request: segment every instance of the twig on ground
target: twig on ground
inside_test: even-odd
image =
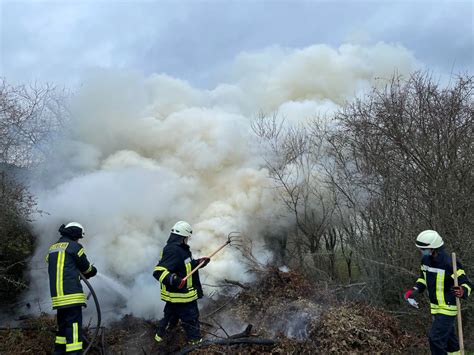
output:
[[[229,338],[229,334],[227,332],[222,326],[221,324],[214,319],[213,320],[225,334],[227,337],[228,338]]]
[[[246,286],[239,282],[234,280],[224,279],[224,282],[230,285],[241,287],[243,289],[248,290],[249,288],[250,287]]]
[[[198,348],[211,345],[229,345],[227,346],[242,344],[261,345],[272,346],[278,343],[278,341],[273,339],[253,338],[242,338],[238,339],[234,339],[212,340],[207,340],[195,345],[187,347],[176,353],[176,355],[184,355]]]
[[[355,283],[347,285],[341,285],[338,287],[332,290],[332,292],[336,292],[344,289],[359,286],[366,286],[366,282],[361,282],[359,283]]]
[[[229,338],[232,339],[246,338],[250,336],[251,335],[251,331],[253,327],[253,325],[252,324],[248,324],[244,331],[240,333],[235,334],[230,336]]]
[[[201,318],[209,318],[213,315],[217,313],[228,305],[236,299],[238,295],[236,295],[233,297],[227,302],[213,311],[208,314],[202,316]]]

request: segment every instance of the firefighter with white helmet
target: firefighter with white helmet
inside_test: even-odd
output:
[[[171,233],[182,236],[186,238],[190,238],[192,235],[192,229],[189,223],[188,223],[184,221],[179,221],[175,223],[171,230]]]
[[[418,235],[415,243],[422,255],[420,276],[416,281],[415,286],[405,292],[404,298],[417,308],[417,304],[413,297],[427,289],[429,294],[431,313],[433,316],[433,321],[429,337],[430,347],[432,354],[447,354],[447,352],[454,352],[459,351],[459,343],[455,331],[455,319],[457,314],[456,297],[466,299],[472,292],[473,285],[469,281],[461,263],[457,259],[457,275],[460,286],[454,287],[454,276],[452,260],[451,256],[444,250],[444,242],[439,233],[433,230],[425,230]]]
[[[58,241],[51,246],[47,255],[46,260],[48,264],[48,270],[53,309],[57,310],[57,316],[58,330],[56,334],[54,354],[82,354],[82,308],[86,303],[86,296],[83,291],[79,274],[81,273],[87,278],[94,277],[97,273],[97,269],[88,261],[83,246],[77,241],[85,236],[84,227],[80,224],[76,222],[71,222],[66,225],[61,225],[59,229],[60,237]]]
[[[202,297],[202,289],[198,272],[196,272],[183,283],[183,279],[198,265],[203,261],[203,268],[211,260],[206,257],[198,259],[193,259],[190,249],[188,245],[188,241],[192,236],[193,231],[189,223],[182,221],[178,221],[173,226],[167,243],[162,252],[162,256],[154,270],[153,276],[161,283],[161,299],[166,302],[164,310],[164,317],[160,321],[155,338],[156,342],[161,342],[169,325],[176,325],[180,319],[189,342],[194,345],[202,340],[200,332],[199,317],[199,312],[197,304],[197,299]]]
[[[444,244],[444,243],[441,237],[436,231],[432,230],[425,230],[418,235],[416,241],[416,246],[422,250],[425,250],[426,252],[431,249],[436,249],[441,248]]]

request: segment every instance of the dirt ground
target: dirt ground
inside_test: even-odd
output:
[[[201,310],[201,329],[205,340],[200,347],[188,347],[181,325],[169,330],[163,342],[158,345],[154,340],[156,321],[145,320],[128,315],[102,329],[96,343],[89,354],[115,354],[119,355],[152,354],[212,354],[311,353],[424,353],[428,347],[424,334],[412,335],[403,330],[397,318],[383,310],[356,303],[339,303],[334,300],[331,293],[307,282],[301,275],[293,272],[282,273],[276,269],[267,270],[263,283],[244,286],[239,293],[222,297]],[[46,315],[22,322],[17,329],[0,329],[0,354],[33,354],[38,355],[51,353],[54,337],[55,321],[53,317]],[[91,339],[94,329],[85,329],[85,339]],[[250,330],[236,338],[234,334],[243,332],[246,328]],[[250,342],[259,342],[265,344],[247,344]]]

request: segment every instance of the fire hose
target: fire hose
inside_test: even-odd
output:
[[[87,279],[81,272],[80,276],[82,280],[86,285],[90,291],[90,293],[92,296],[96,307],[97,317],[97,322],[95,331],[87,347],[84,351],[83,354],[87,354],[96,340],[100,330],[101,320],[101,314],[100,305],[96,294],[92,286]]]

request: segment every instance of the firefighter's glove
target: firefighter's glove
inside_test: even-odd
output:
[[[407,300],[410,298],[414,298],[418,293],[418,290],[414,288],[407,290],[404,295],[404,299]]]
[[[460,286],[454,286],[452,289],[452,291],[457,298],[463,298],[465,293],[464,287]]]
[[[208,257],[202,257],[198,259],[197,258],[197,263],[198,265],[202,263],[203,262],[202,266],[200,267],[202,268],[206,266],[210,261],[210,258]]]
[[[83,275],[85,276],[87,280],[88,279],[92,277],[96,276],[97,272],[97,270],[95,266],[92,266],[91,270],[87,273]]]
[[[407,290],[404,295],[404,299],[413,307],[418,309],[419,307],[418,303],[417,302],[414,298],[415,295],[418,294],[418,290],[417,288],[414,288]]]
[[[173,273],[170,278],[170,285],[178,287],[182,282],[182,278],[178,276],[179,275]]]

